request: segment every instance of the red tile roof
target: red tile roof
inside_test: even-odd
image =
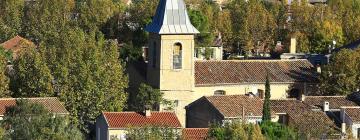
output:
[[[271,109],[277,113],[286,113],[289,118],[289,125],[303,132],[310,132],[318,130],[329,130],[332,128],[336,128],[335,124],[324,112],[320,111],[313,111],[311,107],[303,102],[298,100],[292,99],[287,99],[285,100],[272,100],[270,101],[271,107]]]
[[[243,106],[244,108],[245,116],[262,116],[263,102],[260,98],[256,97],[250,97],[246,95],[226,95],[222,96],[205,96],[205,99],[209,101],[225,118],[228,117],[241,117],[243,113],[242,112]]]
[[[69,114],[69,113],[65,108],[62,103],[57,99],[59,98],[53,97],[45,97],[43,98],[22,98],[29,100],[30,103],[37,103],[42,105],[52,113],[57,114]],[[12,106],[16,105],[16,98],[0,98],[0,115],[4,115],[6,111],[6,108]]]
[[[317,82],[317,75],[313,68],[312,64],[306,60],[236,60],[232,61],[226,60],[228,61],[195,61],[195,82],[196,86],[226,85],[227,84],[233,85],[245,83],[265,83],[267,72],[269,75],[271,82],[283,83],[302,82],[306,82],[313,83]]]
[[[14,56],[14,59],[20,52],[20,50],[26,46],[34,46],[34,43],[30,41],[19,36],[15,36],[15,37],[1,44],[0,45],[1,46],[6,50],[11,50],[13,52]]]
[[[209,129],[207,128],[184,128],[182,131],[182,138],[185,140],[202,140],[206,139],[206,138],[208,134]]]
[[[349,100],[348,100],[346,96],[306,96],[304,103],[309,105],[310,106],[314,109],[322,109],[325,101],[329,102],[329,105],[330,109],[340,109],[341,106],[359,106],[356,103]]]
[[[131,112],[103,112],[102,114],[106,120],[107,123],[109,128],[121,128],[132,127],[153,126],[159,126],[177,128],[181,127],[181,125],[175,113],[171,112],[151,112],[151,116],[150,117],[146,117],[145,115],[141,113]]]

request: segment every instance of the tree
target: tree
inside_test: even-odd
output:
[[[261,132],[260,127],[256,124],[245,124],[239,121],[235,121],[237,120],[234,121],[230,123],[226,123],[223,125],[216,124],[212,124],[210,128],[208,133],[208,137],[211,139],[224,140],[264,140],[264,138]]]
[[[151,106],[151,109],[156,110],[158,110],[158,107],[163,100],[163,93],[158,89],[154,89],[150,86],[143,83],[141,85],[140,83],[139,91],[136,93],[132,93],[130,97],[129,98],[129,110],[136,111],[143,111],[145,110],[145,106]]]
[[[25,17],[23,19],[23,29],[21,34],[25,37],[31,40],[37,44],[41,42],[51,42],[55,45],[60,37],[60,33],[69,28],[71,17],[75,3],[74,0],[64,0],[60,1],[56,0],[35,0],[37,1],[32,1],[25,5],[24,9],[25,13]]]
[[[87,34],[78,28],[65,30],[60,33],[60,39],[58,39],[59,44],[51,42],[47,42],[41,43],[38,49],[32,48],[23,52],[19,59],[15,63],[14,68],[16,72],[15,79],[12,85],[17,97],[32,97],[55,96],[59,97],[61,101],[65,102],[65,107],[70,113],[70,120],[79,127],[81,131],[87,134],[94,130],[94,125],[96,117],[103,111],[122,111],[125,105],[127,97],[125,90],[128,85],[128,79],[124,72],[123,66],[119,59],[117,42],[109,40],[105,40],[100,32]]]
[[[2,123],[2,127],[5,128],[5,134],[4,138],[9,139],[51,139],[58,140],[62,139],[69,140],[78,140],[83,139],[81,134],[79,130],[75,127],[64,117],[52,114],[41,105],[32,103],[24,99],[20,99],[16,101],[16,106],[14,106],[7,108],[5,113],[3,122]]]
[[[14,75],[12,76],[11,89],[14,93],[13,92],[13,97],[48,97],[55,96],[52,84],[53,78],[50,70],[47,65],[43,56],[38,52],[34,46],[29,46],[22,50],[19,56],[14,62]]]
[[[298,139],[298,135],[296,131],[295,130],[281,124],[273,122],[268,121],[266,122],[261,123],[261,130],[264,136],[268,139],[288,139],[293,140]]]
[[[270,101],[271,94],[270,93],[270,86],[269,75],[268,73],[266,77],[265,88],[265,97],[263,105],[263,112],[262,121],[266,122],[267,121],[271,121],[271,116]]]
[[[10,80],[9,79],[7,73],[7,60],[6,56],[7,54],[4,49],[3,49],[1,45],[0,46],[0,97],[6,97],[10,96],[9,83]]]
[[[0,43],[5,41],[17,35],[21,32],[22,26],[22,20],[24,11],[24,1],[14,0],[1,0],[0,3]]]
[[[167,140],[180,139],[180,135],[181,129],[165,127],[153,126],[147,126],[143,127],[136,127],[130,128],[130,129],[127,133],[128,138],[132,140],[139,140],[143,139],[150,140],[160,140],[158,139]]]
[[[349,50],[345,49],[335,54],[331,57],[331,63],[323,68],[322,72],[320,76],[320,91],[321,89],[323,95],[346,95],[350,94],[358,89],[359,89],[360,85],[359,78],[360,80],[360,51],[359,49],[355,50]]]
[[[121,13],[123,9],[123,5],[122,1],[108,0],[76,0],[75,11],[79,14],[78,18],[79,18],[78,22],[78,26],[82,28],[84,31],[88,32],[92,31],[96,31],[102,28],[105,24],[107,22],[116,14],[120,14]]]

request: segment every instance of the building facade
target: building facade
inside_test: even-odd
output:
[[[256,96],[262,97],[265,89],[265,79],[268,74],[271,82],[271,98],[275,99],[296,96],[309,93],[314,85],[317,81],[312,65],[306,60],[242,60],[236,61],[214,60],[196,60],[195,55],[195,44],[194,37],[199,31],[191,24],[186,10],[186,6],[183,0],[160,0],[157,10],[152,22],[146,29],[150,34],[148,49],[148,60],[146,74],[146,82],[150,85],[161,90],[164,94],[164,98],[174,102],[174,110],[183,126],[185,126],[186,114],[185,106],[204,96],[221,95],[242,95],[250,93]],[[160,106],[160,112],[168,107]]]

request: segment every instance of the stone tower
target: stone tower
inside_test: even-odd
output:
[[[191,23],[187,13],[186,6],[183,0],[160,0],[156,13],[151,24],[147,26],[146,31],[150,32],[149,43],[149,59],[147,69],[147,80],[149,84],[156,88],[159,88],[164,94],[164,98],[175,102],[175,111],[183,125],[185,124],[185,112],[184,107],[194,99],[191,99],[193,93],[194,83],[194,35],[200,32],[191,24]],[[165,109],[162,105],[161,109]]]

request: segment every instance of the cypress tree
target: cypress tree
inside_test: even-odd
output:
[[[263,105],[263,112],[262,121],[270,121],[271,119],[270,103],[270,96],[271,98],[270,91],[270,85],[269,76],[268,73],[266,77],[265,90],[265,97]]]

